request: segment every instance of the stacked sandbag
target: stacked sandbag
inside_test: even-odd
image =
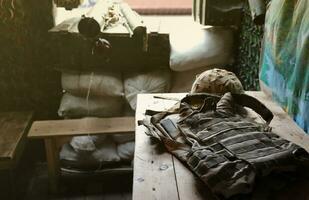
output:
[[[169,70],[155,70],[153,71],[141,73],[129,73],[124,75],[124,88],[125,96],[131,107],[135,111],[136,107],[137,94],[146,93],[164,93],[169,91],[170,87],[170,85],[171,75]]]
[[[88,170],[92,170],[99,169],[105,165],[109,165],[117,163],[121,160],[117,152],[117,146],[110,137],[90,136],[80,136],[78,137],[73,137],[70,143],[64,144],[60,152],[60,159],[62,163],[66,167]]]
[[[123,112],[123,108],[124,100],[122,97],[108,97],[110,96],[102,97],[93,97],[91,96],[87,98],[79,97],[72,95],[68,93],[65,93],[62,98],[59,110],[58,111],[58,116],[66,118],[76,118],[89,116],[96,117],[110,117],[121,116]]]
[[[119,97],[123,96],[123,87],[122,78],[120,73],[111,73],[109,72],[101,73],[96,72],[90,73],[70,72],[62,73],[61,81],[63,90],[71,94],[79,96],[86,96],[88,92],[93,95],[96,96],[107,97],[105,96],[115,97]],[[89,87],[90,83],[92,85]]]
[[[107,137],[103,135],[99,136],[93,135],[95,136],[85,135],[87,136],[82,136],[74,137],[71,139],[70,144],[76,152],[82,152],[87,151],[85,152],[91,151],[95,151],[97,147],[99,147],[103,142],[104,144],[105,140]]]
[[[120,158],[121,159],[127,161],[133,160],[134,154],[135,145],[135,141],[129,141],[131,142],[127,142],[122,144],[118,144],[117,147],[117,152]]]
[[[135,134],[133,131],[132,133],[120,134],[114,134],[111,136],[114,142],[116,143],[117,147],[117,151],[118,155],[122,161],[129,161],[133,160],[134,154],[135,142]]]
[[[217,27],[204,27],[196,23],[192,23],[177,27],[170,34],[170,45],[171,49],[170,58],[170,68],[174,71],[180,72],[184,71],[188,71],[193,69],[197,69],[202,67],[206,70],[212,68],[212,66],[221,66],[233,63],[234,59],[234,34],[233,30],[229,28]]]
[[[123,114],[124,96],[122,78],[120,73],[112,73],[108,72],[104,73],[94,72],[89,73],[73,72],[63,72],[61,81],[62,83],[62,87],[65,92],[61,101],[60,107],[58,112],[59,116],[66,118],[73,118],[89,116],[98,117],[109,117],[120,116]]]
[[[122,76],[120,73],[100,72],[63,72],[61,80],[62,86],[64,92],[58,112],[58,116],[65,118],[101,117],[111,117],[122,116],[124,111],[123,107],[125,102],[123,88]],[[70,142],[62,147],[60,154],[60,159],[65,166],[75,167],[81,169],[98,169],[107,165],[121,161],[121,159],[117,152],[117,145],[111,137],[101,136],[103,135],[95,136],[90,135],[88,136],[77,136],[72,138]]]
[[[80,118],[89,116],[96,117],[109,117],[130,115],[134,117],[134,111],[136,107],[136,98],[138,93],[161,93],[168,92],[170,87],[170,70],[156,70],[142,73],[127,73],[123,74],[123,82],[121,73],[91,73],[67,72],[62,74],[62,87],[65,92],[62,99],[58,112],[59,116],[66,118]],[[67,165],[74,167],[80,167],[88,169],[92,169],[99,166],[102,167],[111,163],[120,162],[130,162],[133,160],[135,143],[135,133],[127,133],[125,134],[115,134],[108,136],[81,136],[73,137],[70,142],[62,147],[60,154],[60,159]]]
[[[135,144],[135,139],[133,131],[132,133],[122,134],[117,134],[109,136],[89,136],[91,135],[73,137],[69,143],[63,145],[60,154],[60,159],[66,168],[67,167],[88,170],[98,169],[102,167],[110,166],[119,162],[128,163],[133,160]]]

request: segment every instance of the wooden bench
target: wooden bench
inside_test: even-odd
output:
[[[134,170],[133,193],[133,200],[184,200],[191,199],[189,200],[215,199],[202,182],[175,157],[164,150],[159,152],[158,151],[158,145],[153,143],[149,136],[146,135],[143,126],[136,126],[135,145]],[[297,126],[291,118],[284,112],[282,108],[272,101],[266,95],[261,92],[246,92],[250,95],[255,97],[262,102],[272,111],[275,116],[270,125],[273,127],[273,131],[284,138],[291,141],[295,142],[309,151],[309,136],[305,134],[303,130]],[[150,109],[160,111],[168,109],[175,104],[175,101],[167,99],[180,99],[187,94],[175,94],[142,94],[138,95],[137,101],[136,120],[141,120],[145,118],[145,110]],[[160,98],[154,98],[154,96],[160,96]],[[305,190],[301,192],[307,192]]]
[[[114,118],[87,118],[77,119],[57,120],[39,121],[35,121],[31,127],[28,136],[30,138],[44,139],[48,169],[49,181],[49,188],[51,192],[56,193],[58,190],[58,186],[60,173],[59,152],[62,145],[66,142],[73,136],[89,135],[108,134],[125,134],[134,132],[135,128],[135,121],[134,117],[116,117]]]
[[[14,170],[16,167],[24,149],[26,142],[26,134],[30,126],[32,121],[33,113],[31,112],[1,112],[0,115],[0,170],[7,170],[10,174],[10,182],[13,195],[14,193]]]

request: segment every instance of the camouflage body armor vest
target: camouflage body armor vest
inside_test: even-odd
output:
[[[308,165],[309,154],[302,148],[293,143],[286,140],[271,132],[271,128],[268,125],[274,116],[264,105],[254,98],[243,94],[235,94],[227,93],[222,97],[206,94],[198,94],[190,95],[181,100],[180,106],[165,112],[154,113],[150,120],[144,120],[142,123],[150,130],[147,134],[160,140],[168,150],[184,163],[218,196],[224,199],[239,194],[251,192],[256,178],[266,176],[272,172],[293,171]],[[251,118],[244,116],[244,106],[251,108],[261,116],[267,123],[257,123]]]

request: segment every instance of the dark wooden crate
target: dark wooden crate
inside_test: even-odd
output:
[[[53,67],[59,70],[68,70],[89,71],[93,70],[114,71],[146,71],[150,69],[168,68],[169,66],[170,47],[169,40],[169,33],[164,33],[159,31],[159,27],[153,28],[153,26],[147,30],[147,51],[144,51],[142,41],[138,38],[131,37],[128,31],[121,25],[105,32],[102,32],[98,37],[108,40],[112,47],[109,63],[105,62],[103,57],[98,55],[92,55],[92,46],[95,40],[86,38],[79,33],[77,29],[77,24],[80,18],[73,18],[63,22],[49,31],[50,35],[50,45],[52,49]]]

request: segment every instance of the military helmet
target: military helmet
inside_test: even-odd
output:
[[[191,91],[191,93],[200,93],[207,92],[205,93],[223,94],[227,92],[236,93],[241,94],[239,93],[244,93],[244,90],[242,85],[240,81],[235,74],[229,71],[223,69],[213,68],[215,69],[208,70],[204,72],[198,76],[193,84]]]

